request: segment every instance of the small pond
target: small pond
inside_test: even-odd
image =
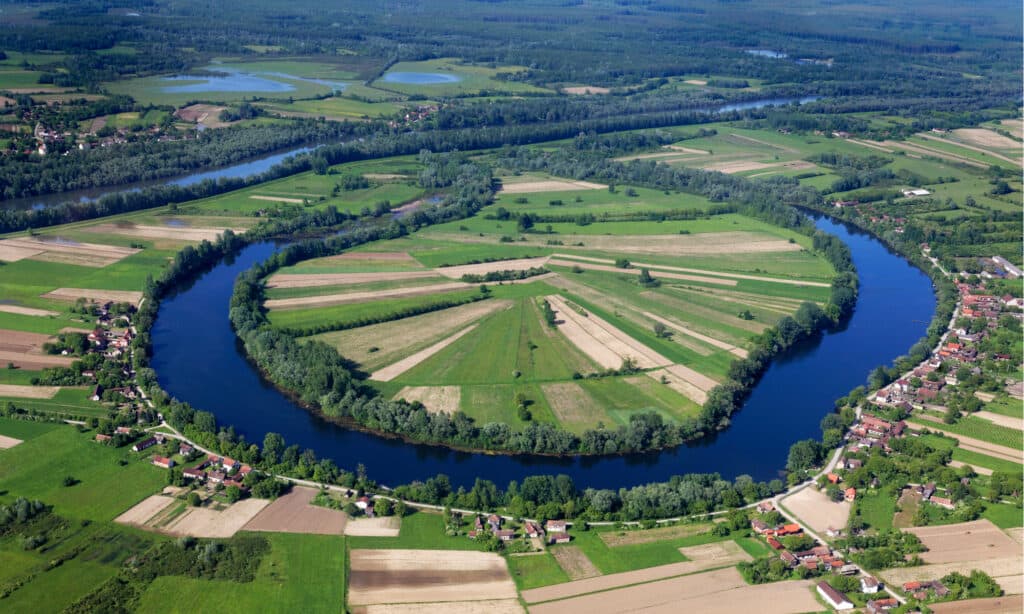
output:
[[[436,73],[414,72],[389,72],[383,76],[382,81],[388,83],[423,85],[453,83],[461,81],[461,78],[455,75]]]

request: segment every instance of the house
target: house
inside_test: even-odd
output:
[[[483,520],[481,516],[477,515],[474,520],[474,524],[476,532],[477,531],[482,531],[483,529]]]
[[[840,476],[834,473],[830,473],[828,474],[827,475],[827,479],[829,483],[834,484],[838,484],[841,480]]]
[[[156,437],[151,437],[132,445],[132,451],[137,452],[147,449],[156,445],[159,443]]]
[[[356,507],[364,511],[371,505],[371,500],[368,496],[363,496],[358,498],[355,502]]]
[[[197,468],[188,468],[182,471],[183,479],[192,480],[197,480],[201,481],[205,480],[206,474],[201,470]]]
[[[526,521],[524,524],[524,531],[527,536],[533,538],[539,538],[544,536],[544,530],[540,526],[540,525],[532,521]]]
[[[132,428],[125,426],[120,426],[115,428],[115,434],[130,435],[132,432]]]
[[[837,590],[825,581],[817,583],[817,591],[822,598],[833,608],[837,610],[846,610],[853,609],[854,605],[843,593]]]
[[[108,435],[100,433],[95,436],[95,441],[99,442],[104,443],[111,441],[112,437]]]
[[[791,567],[796,567],[799,563],[798,559],[791,553],[785,550],[780,553],[780,558],[787,566]]]
[[[212,471],[207,474],[207,479],[211,482],[216,484],[224,482],[226,478],[226,474],[221,471]]]
[[[775,511],[774,505],[769,501],[765,501],[757,504],[757,512],[764,514],[769,513]]]
[[[766,540],[769,546],[776,550],[783,550],[783,545],[773,537],[768,537]]]
[[[899,607],[899,602],[894,598],[885,598],[887,599],[871,600],[866,603],[866,611],[871,614],[879,614]]]
[[[755,520],[751,520],[751,528],[758,534],[763,534],[767,531],[769,527],[766,523],[758,519],[753,519]]]
[[[845,465],[846,469],[851,470],[860,469],[863,465],[863,461],[859,459],[845,459]]]
[[[954,502],[950,499],[945,497],[933,496],[928,499],[931,503],[948,510],[953,510],[955,506]]]
[[[852,564],[846,564],[839,568],[840,575],[849,576],[855,575],[859,573],[859,569],[856,565]]]
[[[926,196],[932,193],[928,190],[919,188],[917,189],[906,189],[902,190],[903,196],[909,198],[921,196]]]
[[[834,538],[841,537],[843,532],[842,530],[830,526],[827,527],[825,532],[828,537]]]
[[[910,581],[903,584],[903,590],[907,592],[917,591],[922,588],[922,582],[918,581]]]
[[[856,499],[856,489],[851,487],[852,488],[847,488],[844,492],[844,497],[845,501],[852,502]]]
[[[501,530],[495,531],[495,535],[502,541],[511,541],[515,536],[515,531],[511,529]]]
[[[922,497],[925,500],[929,500],[936,491],[936,487],[935,483],[929,483],[924,485],[921,491]]]
[[[545,525],[545,530],[549,533],[562,533],[566,532],[568,526],[566,521],[562,520],[548,520]]]
[[[565,532],[551,532],[548,536],[548,544],[561,544],[568,543],[572,540],[569,534]]]
[[[162,468],[168,469],[175,466],[175,461],[169,458],[160,456],[154,456],[152,462],[152,464]]]
[[[860,577],[861,591],[863,593],[870,594],[874,594],[878,592],[880,588],[880,584],[878,580],[872,576],[868,575]]]
[[[496,514],[492,514],[487,518],[487,522],[493,532],[497,532],[500,530],[502,522],[502,518]]]
[[[191,455],[194,451],[194,447],[185,443],[179,444],[179,454],[183,456],[187,456]]]
[[[237,460],[232,459],[228,457],[223,457],[221,460],[221,464],[224,469],[227,470],[235,469],[241,465]]]
[[[776,530],[776,535],[779,537],[790,535],[794,535],[802,533],[802,529],[799,524],[786,524]]]

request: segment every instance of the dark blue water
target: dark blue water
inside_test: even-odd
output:
[[[426,85],[452,83],[461,81],[460,76],[438,73],[414,72],[389,72],[384,75],[381,80],[387,83]]]
[[[457,485],[471,485],[475,477],[489,478],[500,485],[537,473],[566,473],[573,477],[578,486],[615,488],[656,481],[687,472],[718,472],[729,479],[744,473],[760,480],[773,479],[784,465],[791,443],[820,435],[819,422],[833,407],[834,400],[865,381],[871,368],[890,362],[923,336],[935,309],[935,298],[929,278],[869,236],[822,217],[816,226],[843,239],[850,247],[861,278],[860,298],[854,314],[841,330],[832,331],[774,361],[728,429],[711,439],[665,452],[624,457],[564,459],[502,456],[453,452],[444,448],[408,444],[346,429],[318,419],[264,382],[238,349],[226,315],[235,275],[273,254],[275,247],[269,244],[252,245],[231,261],[223,263],[162,304],[153,333],[154,363],[161,385],[173,396],[214,413],[222,424],[232,424],[251,441],[260,442],[268,431],[281,432],[288,443],[310,448],[349,469],[362,462],[375,480],[392,486],[446,472]]]
[[[244,178],[263,173],[288,158],[311,151],[313,147],[301,147],[281,152],[257,157],[245,162],[201,172],[197,172],[175,178],[137,182],[116,187],[100,187],[4,201],[0,202],[0,208],[16,209],[43,208],[71,201],[86,202],[96,201],[109,194],[136,191],[159,185],[169,185],[188,186],[208,179],[215,180],[222,178]]]

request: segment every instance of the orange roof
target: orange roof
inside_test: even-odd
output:
[[[840,479],[838,475],[833,473],[828,473],[827,478],[829,482],[834,484],[838,483]]]
[[[788,524],[783,527],[787,532],[798,532],[802,531],[802,528],[797,524]]]
[[[913,581],[909,582],[905,582],[903,586],[905,591],[915,590],[921,588],[921,582],[917,581]]]

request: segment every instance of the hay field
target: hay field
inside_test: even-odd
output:
[[[247,531],[263,531],[328,535],[344,535],[347,519],[344,512],[310,504],[319,491],[313,488],[294,486],[291,491],[275,500],[261,510],[241,528]]]
[[[630,253],[648,256],[693,256],[727,254],[754,254],[772,252],[799,251],[801,246],[783,239],[755,232],[743,231],[705,233],[686,235],[611,235],[587,235],[586,242],[586,249],[622,253]]]
[[[781,503],[799,519],[808,525],[817,533],[822,534],[830,527],[841,529],[845,527],[853,504],[846,501],[837,503],[832,501],[823,493],[812,486],[805,488],[793,495],[782,499]]]
[[[465,601],[443,603],[443,611],[447,614],[523,614],[525,610],[516,599]],[[408,604],[386,604],[363,606],[353,609],[354,614],[435,614],[442,605],[435,603],[412,603]]]
[[[706,524],[685,524],[634,531],[603,531],[598,534],[601,540],[610,547],[614,547],[650,543],[700,535],[707,533],[713,525]]]
[[[573,86],[569,87],[563,87],[561,91],[564,93],[572,95],[602,95],[609,94],[611,90],[609,88],[597,86]]]
[[[522,596],[527,603],[537,603],[570,598],[616,588],[648,583],[699,572],[718,567],[725,567],[743,561],[748,561],[753,558],[734,542],[717,542],[699,546],[680,548],[680,552],[692,560],[631,571],[606,575],[523,591]],[[728,571],[740,576],[733,566],[721,571],[698,575],[716,578],[724,573],[731,579]]]
[[[461,388],[457,386],[406,386],[395,395],[393,399],[404,399],[409,402],[419,402],[431,413],[445,413],[452,414],[459,410],[461,399]]]
[[[401,519],[395,516],[387,517],[363,518],[350,519],[345,528],[345,535],[350,536],[373,537],[399,537],[401,525]]]
[[[390,365],[371,374],[370,379],[378,381],[390,381],[428,359],[453,343],[476,328],[476,323],[404,359]]]
[[[505,260],[493,262],[442,267],[435,269],[436,273],[452,279],[458,279],[465,275],[484,275],[491,272],[508,271],[522,271],[542,267],[548,263],[548,257],[537,258]]]
[[[607,185],[589,182],[564,179],[555,179],[515,181],[511,178],[503,178],[500,193],[507,194],[524,194],[546,192],[607,189]]]
[[[158,514],[177,500],[172,497],[161,495],[152,495],[127,510],[115,518],[115,522],[123,524],[145,528],[148,522]]]
[[[907,531],[916,534],[929,550],[920,556],[927,563],[941,563],[976,560],[1020,555],[1020,546],[1012,539],[990,521],[984,519],[957,524],[908,528]]]
[[[811,592],[812,583],[808,581],[794,581],[748,586],[734,567],[720,570],[652,582],[530,606],[531,613],[544,614],[563,614],[567,612],[586,612],[590,614],[605,614],[635,612],[639,611],[657,613],[695,612],[715,614],[730,614],[736,612],[756,612],[768,614],[791,614],[822,610]]]
[[[204,240],[213,242],[229,228],[220,227],[159,226],[138,224],[127,222],[119,222],[90,226],[82,229],[87,232],[110,234],[145,239],[161,239],[185,242],[200,242]],[[239,234],[245,232],[245,228],[230,228],[234,232]]]
[[[566,573],[570,579],[574,581],[601,575],[600,571],[579,547],[570,545],[564,545],[559,547],[551,549],[551,553],[560,566]]]
[[[281,299],[271,299],[264,302],[265,308],[282,310],[332,306],[376,300],[387,298],[401,298],[421,296],[471,288],[473,286],[460,282],[451,282],[430,285],[369,291],[360,291],[344,293]]]
[[[422,603],[460,601],[476,601],[516,599],[516,590],[503,558],[496,554],[470,551],[420,550],[353,550],[350,554],[348,601],[350,606],[365,606],[379,604]]]
[[[0,259],[12,261],[27,259],[97,268],[108,266],[141,251],[140,249],[73,241],[56,237],[29,237],[25,238],[11,238],[0,241]]]
[[[609,323],[594,314],[583,315],[571,308],[561,296],[550,295],[545,298],[555,312],[559,328],[572,343],[594,361],[606,368],[618,369],[626,358],[635,359],[639,368],[654,368],[671,364],[670,360],[630,337]]]
[[[60,389],[59,387],[49,386],[32,386],[10,385],[0,384],[0,397],[8,397],[38,399],[51,399]]]
[[[60,315],[60,313],[55,311],[40,309],[18,306],[19,305],[0,304],[0,312],[38,317],[54,317]]]
[[[268,278],[266,288],[297,288],[342,285],[358,284],[385,281],[400,281],[414,279],[441,278],[435,271],[393,271],[389,272],[345,273],[307,274],[277,274]]]
[[[50,292],[43,294],[41,298],[47,298],[55,300],[73,302],[80,298],[99,303],[112,302],[125,302],[132,303],[137,305],[142,298],[142,291],[126,291],[95,289],[75,288],[58,288]]]
[[[176,536],[182,536],[187,535],[195,537],[220,538],[231,537],[240,530],[271,502],[267,500],[251,498],[239,501],[231,505],[225,510],[221,511],[205,508],[188,508],[185,512],[161,529],[165,533]]]

